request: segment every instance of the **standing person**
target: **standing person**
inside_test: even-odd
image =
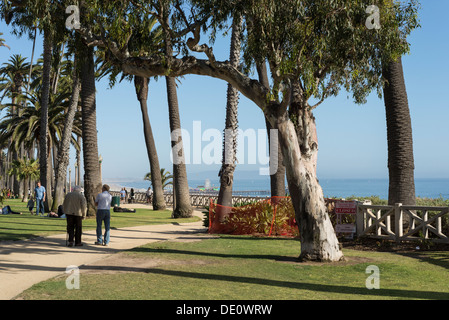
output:
[[[147,196],[146,194],[147,198],[147,203],[151,203],[151,197],[153,193],[153,192],[151,188],[150,186],[147,191]]]
[[[63,211],[66,215],[67,224],[68,240],[68,246],[72,248],[75,239],[75,246],[81,246],[84,244],[81,242],[82,230],[82,221],[85,217],[87,213],[87,201],[82,193],[82,188],[78,186],[75,186],[72,192],[68,193],[65,198],[62,207],[63,207]]]
[[[97,226],[96,230],[97,240],[94,244],[99,245],[108,246],[110,239],[110,209],[112,197],[109,192],[109,186],[105,184],[102,188],[102,193],[98,194],[95,200],[95,204],[97,207],[97,212],[96,216]],[[104,221],[105,228],[104,239],[102,233],[102,222]]]
[[[121,203],[125,203],[125,194],[126,196],[125,188],[122,188],[120,192],[121,202]]]
[[[37,186],[34,191],[35,191],[36,205],[36,216],[40,214],[41,211],[43,217],[45,213],[44,205],[46,193],[46,190],[44,186],[42,186],[40,180],[38,183],[37,181]]]

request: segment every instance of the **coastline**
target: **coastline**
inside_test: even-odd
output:
[[[346,179],[330,178],[324,178],[319,180],[326,198],[377,197],[381,199],[388,199],[388,179],[378,178],[350,178]],[[449,199],[449,178],[417,178],[415,180],[416,198],[423,198],[436,199],[438,198]],[[250,191],[259,190],[269,192],[270,188],[269,179],[236,179],[234,182],[234,191]],[[111,191],[120,191],[124,186],[129,192],[132,187],[135,192],[146,192],[147,188],[152,184],[148,181],[135,179],[134,181],[120,181],[112,179],[106,182],[111,187]],[[204,184],[205,180],[197,180],[191,179],[188,186],[192,189]],[[211,187],[215,187],[219,186],[218,179],[211,179],[210,182]]]

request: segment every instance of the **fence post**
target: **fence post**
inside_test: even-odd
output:
[[[395,209],[395,234],[396,242],[399,242],[401,237],[403,236],[403,220],[402,207],[402,203],[396,203],[395,206],[394,211]]]
[[[356,227],[357,237],[358,237],[362,236],[364,232],[365,220],[364,208],[360,208],[360,202],[357,202],[356,221]]]

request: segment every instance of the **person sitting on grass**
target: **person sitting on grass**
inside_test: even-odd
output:
[[[17,212],[13,211],[9,205],[8,205],[4,207],[3,206],[2,213],[3,215],[12,214],[17,214],[21,215],[22,214],[21,212]]]

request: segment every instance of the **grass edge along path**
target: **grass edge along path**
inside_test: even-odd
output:
[[[63,275],[35,285],[21,294],[18,299],[109,300],[292,300],[365,300],[416,299],[449,300],[449,252],[421,252],[404,254],[387,252],[362,251],[343,249],[348,261],[337,263],[300,263],[296,260],[299,250],[298,240],[281,238],[260,238],[245,236],[221,236],[217,238],[191,242],[164,241],[149,244],[116,254],[108,259],[80,267],[80,290],[67,290],[65,283],[67,275]],[[375,265],[379,268],[379,289],[368,289],[366,285],[370,275],[366,267]]]

